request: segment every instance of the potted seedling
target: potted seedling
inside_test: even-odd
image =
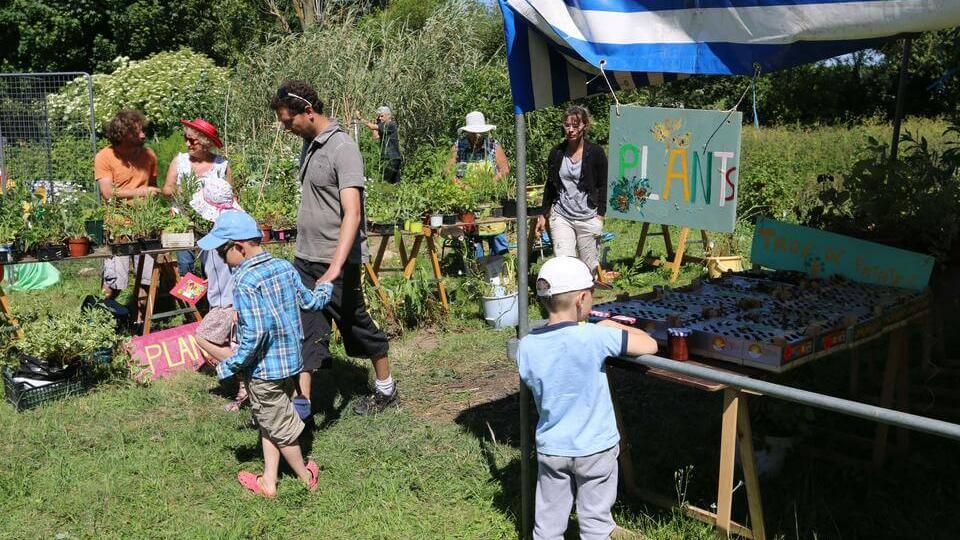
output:
[[[10,191],[4,198],[0,199],[0,263],[5,263],[14,262],[16,259],[14,246],[17,238],[24,226],[25,219],[19,199],[12,197]]]
[[[708,272],[709,277],[715,279],[721,277],[724,272],[739,272],[743,270],[743,260],[741,256],[737,255],[732,255],[736,250],[736,242],[733,234],[727,234],[722,236],[719,244],[713,241],[709,241],[705,249],[706,253],[705,262]]]
[[[136,213],[132,216],[135,229],[135,236],[140,242],[142,251],[157,250],[162,248],[160,236],[170,219],[172,214],[171,208],[166,200],[160,197],[145,197],[131,201]]]
[[[192,227],[191,221],[182,212],[171,215],[168,219],[161,234],[161,243],[163,248],[192,248],[195,244],[195,236]]]
[[[104,222],[105,233],[109,239],[111,252],[116,256],[133,255],[140,254],[141,246],[136,235],[137,231],[132,215],[134,211],[134,206],[126,201],[118,199],[111,199],[105,209]]]
[[[65,206],[61,209],[63,214],[63,225],[68,251],[70,257],[79,257],[86,256],[90,250],[90,240],[87,234],[87,229],[85,223],[85,217],[83,212],[79,205],[69,207]]]
[[[66,250],[64,241],[65,235],[63,212],[59,206],[53,203],[39,204],[41,203],[31,204],[28,210],[28,217],[26,225],[20,235],[21,244],[24,252],[32,252],[38,260],[46,261],[63,259]]]

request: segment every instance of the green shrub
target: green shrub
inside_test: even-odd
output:
[[[95,113],[97,125],[105,125],[120,109],[133,108],[143,111],[153,131],[165,135],[178,125],[180,119],[201,116],[215,122],[222,117],[227,84],[228,69],[217,67],[208,57],[186,48],[177,51],[157,53],[143,60],[133,61],[123,56],[116,59],[114,72],[107,74],[93,75]],[[84,78],[79,78],[64,87],[60,93],[48,96],[48,105],[51,117],[75,124],[81,129],[86,118],[87,88]]]

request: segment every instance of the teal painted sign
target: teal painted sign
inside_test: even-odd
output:
[[[772,269],[802,271],[814,277],[826,277],[838,274],[854,281],[920,290],[927,286],[934,264],[933,257],[837,234],[786,223],[762,217],[757,223],[753,240],[751,258],[753,263]]]
[[[622,219],[732,233],[735,226],[739,178],[740,144],[742,113],[736,112],[621,106],[619,116],[614,105],[610,113],[611,124],[609,144],[608,193],[607,215]]]

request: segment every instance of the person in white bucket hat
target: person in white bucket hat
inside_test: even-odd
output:
[[[451,148],[446,170],[447,177],[453,176],[456,183],[463,178],[471,164],[485,163],[492,167],[497,181],[506,178],[510,171],[509,163],[502,147],[497,140],[488,135],[497,127],[487,122],[483,113],[477,110],[466,114],[465,125],[459,128],[460,136],[457,141]],[[482,226],[479,230],[479,235],[471,232],[465,236],[473,246],[473,253],[477,259],[485,256],[481,239],[486,238],[491,256],[506,253],[510,247],[505,233],[505,224],[496,224],[491,226]]]

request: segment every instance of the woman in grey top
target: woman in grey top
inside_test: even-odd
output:
[[[539,235],[548,225],[555,255],[578,257],[596,274],[599,266],[599,247],[606,205],[607,161],[603,148],[586,140],[586,132],[592,121],[589,111],[583,106],[571,106],[565,112],[563,119],[564,141],[553,148],[548,157],[548,175],[543,198],[545,213],[538,218],[536,231]]]

